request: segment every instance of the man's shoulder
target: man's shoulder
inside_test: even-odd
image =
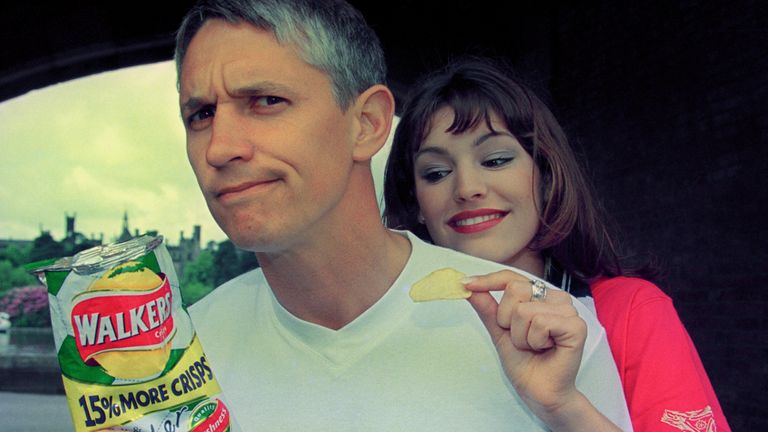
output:
[[[414,235],[410,233],[409,238],[413,246],[413,257],[417,265],[435,269],[446,267],[451,267],[468,275],[473,275],[484,274],[510,268],[509,266],[462,253],[455,250],[431,244],[419,239]]]
[[[252,296],[261,286],[267,284],[260,267],[242,274],[224,283],[216,288],[203,298],[188,308],[191,315],[196,316],[207,315],[216,310],[226,310],[223,306],[229,303],[235,303],[244,301],[248,296]]]

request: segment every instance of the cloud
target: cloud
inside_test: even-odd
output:
[[[194,225],[201,224],[203,240],[222,241],[225,237],[208,212],[186,158],[183,128],[179,119],[173,62],[163,62],[90,76],[38,90],[0,104],[0,140],[4,153],[0,163],[0,238],[35,238],[42,228],[51,231],[55,238],[63,238],[65,226],[65,214],[77,214],[76,230],[90,236],[103,235],[107,241],[121,232],[123,213],[128,212],[131,230],[157,230],[175,242],[180,231],[191,233]]]
[[[0,238],[31,239],[39,235],[41,229],[50,230],[55,239],[63,238],[65,231],[65,215],[76,214],[76,230],[90,237],[102,235],[109,241],[121,233],[124,212],[128,213],[130,230],[157,230],[175,244],[182,230],[189,237],[195,225],[201,225],[203,241],[221,241],[226,238],[209,213],[186,158],[184,132],[179,115],[173,62],[163,62],[94,75],[38,90],[0,104],[0,141],[4,153],[0,165]],[[391,141],[391,134],[384,150],[375,156],[372,164],[377,194],[381,197],[384,166]]]

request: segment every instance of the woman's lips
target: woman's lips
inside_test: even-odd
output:
[[[508,212],[494,209],[478,209],[480,210],[467,211],[459,213],[450,218],[447,225],[455,231],[462,234],[467,234],[479,232],[492,228],[501,222]]]

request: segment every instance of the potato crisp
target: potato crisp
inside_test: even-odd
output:
[[[409,293],[410,296],[414,302],[420,302],[436,300],[463,299],[470,297],[471,292],[465,288],[461,281],[465,276],[465,274],[454,269],[450,268],[442,268],[431,273],[424,278],[413,284]]]

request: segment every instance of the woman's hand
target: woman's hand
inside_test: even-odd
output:
[[[579,368],[587,333],[586,323],[579,317],[569,294],[557,289],[549,288],[543,300],[532,300],[533,286],[531,279],[509,270],[504,270],[487,275],[471,277],[464,280],[465,287],[473,292],[469,300],[487,329],[495,345],[507,376],[518,393],[533,412],[549,426],[561,426],[565,429],[571,429],[574,412],[582,411],[589,406],[597,417],[602,417],[574,384]],[[490,291],[504,291],[500,303],[491,295]],[[610,430],[612,425],[609,421],[606,430]]]

